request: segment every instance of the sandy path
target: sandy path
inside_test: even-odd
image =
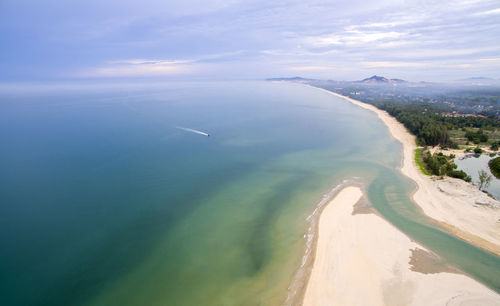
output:
[[[359,187],[346,187],[326,205],[320,216],[315,259],[304,298],[303,305],[327,305],[500,305],[500,296],[488,288],[474,280],[461,274],[445,273],[424,274],[410,270],[409,260],[414,249],[426,250],[412,241],[384,219],[374,214],[352,214],[354,205],[363,196]]]

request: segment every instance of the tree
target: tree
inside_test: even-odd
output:
[[[492,178],[493,177],[486,172],[487,171],[481,170],[477,173],[479,174],[479,179],[478,183],[479,185],[479,189],[482,190],[486,188],[490,185]]]
[[[491,159],[488,164],[491,172],[492,172],[495,177],[500,178],[500,157],[496,157],[496,158]]]

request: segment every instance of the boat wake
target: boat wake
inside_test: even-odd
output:
[[[201,135],[209,137],[210,135],[208,133],[201,131],[189,128],[184,127],[176,126],[177,129],[183,130],[189,132],[195,133]]]

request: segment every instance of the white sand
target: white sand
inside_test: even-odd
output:
[[[326,206],[320,215],[315,259],[304,298],[303,304],[316,306],[325,305],[500,305],[500,296],[475,280],[460,274],[445,273],[425,274],[412,271],[409,264],[411,249],[424,248],[415,243],[388,222],[374,214],[362,214],[352,215],[354,204],[363,196],[359,187],[346,187]]]
[[[361,107],[375,112],[388,128],[392,136],[403,144],[403,154],[402,173],[414,180],[418,187],[413,196],[414,202],[422,209],[425,214],[439,222],[453,234],[473,244],[500,256],[500,202],[489,197],[472,185],[459,179],[447,178],[443,180],[433,180],[428,176],[423,175],[418,168],[414,161],[415,137],[408,132],[404,126],[386,112],[379,109],[372,105],[358,101],[324,89],[317,88],[328,93],[344,99]]]

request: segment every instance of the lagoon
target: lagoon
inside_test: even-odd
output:
[[[479,176],[478,171],[482,170],[486,171],[488,174],[492,175],[492,180],[489,186],[484,190],[486,190],[497,199],[500,199],[500,180],[495,177],[491,172],[489,168],[488,163],[493,158],[487,154],[483,154],[477,155],[473,154],[469,154],[463,158],[458,158],[454,160],[457,165],[459,170],[463,170],[469,175],[471,176],[473,182],[475,183],[479,180]]]

